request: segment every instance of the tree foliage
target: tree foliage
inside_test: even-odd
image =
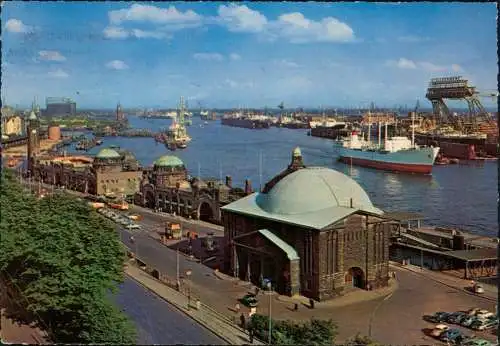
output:
[[[376,342],[369,337],[368,336],[364,336],[358,333],[355,337],[349,340],[344,344],[347,346],[381,346],[381,344]]]
[[[333,345],[337,332],[337,328],[335,324],[332,320],[324,320],[312,319],[308,322],[304,323],[298,323],[291,321],[279,321],[271,320],[272,330],[272,344],[277,345]],[[256,336],[264,340],[268,340],[269,317],[264,315],[254,314],[251,320],[251,327],[254,331]]]
[[[135,343],[135,329],[125,316],[108,299],[109,291],[115,291],[117,284],[123,280],[123,265],[125,253],[112,224],[105,220],[85,203],[66,194],[59,194],[39,199],[28,193],[14,180],[13,176],[4,172],[0,192],[1,213],[0,224],[1,239],[0,246],[0,273],[2,281],[12,286],[19,294],[25,310],[31,315],[43,322],[42,328],[48,330],[53,341],[64,343],[115,343],[126,344]]]

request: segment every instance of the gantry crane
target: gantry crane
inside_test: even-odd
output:
[[[434,118],[439,125],[449,124],[458,130],[468,132],[472,132],[476,131],[480,123],[491,123],[491,116],[484,108],[478,97],[488,96],[486,97],[497,97],[498,93],[486,93],[477,91],[475,86],[469,85],[469,81],[459,76],[453,77],[433,78],[430,82],[426,94],[426,98],[432,102]],[[468,106],[468,117],[463,117],[453,116],[444,101],[445,99],[460,100],[466,101]]]

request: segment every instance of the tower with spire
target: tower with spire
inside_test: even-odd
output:
[[[35,99],[32,104],[32,108],[27,119],[27,148],[28,170],[31,175],[33,172],[33,168],[36,156],[40,154],[40,142],[39,123],[39,119],[36,112],[40,111]]]
[[[120,102],[118,102],[116,109],[116,121],[120,123],[124,122],[125,120],[125,116],[122,110],[122,108]]]

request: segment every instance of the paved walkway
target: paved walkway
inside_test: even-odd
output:
[[[200,309],[196,309],[196,303],[192,302],[190,309],[188,305],[187,297],[181,293],[167,286],[149,275],[137,267],[131,266],[127,266],[125,273],[129,276],[179,309],[223,339],[229,344],[238,345],[249,343],[249,339],[247,333],[232,323],[232,321],[225,316],[218,313],[204,304],[200,304]],[[262,343],[254,339],[254,344],[262,345]]]
[[[404,266],[397,262],[390,262],[391,266],[400,268],[406,270],[410,271],[416,274],[427,277],[435,281],[450,287],[458,289],[463,291],[471,295],[481,297],[488,300],[497,301],[498,297],[498,288],[493,285],[486,284],[482,284],[484,290],[484,294],[476,294],[468,290],[471,286],[471,280],[466,280],[439,272],[426,269],[421,269],[420,267],[412,265],[406,265]]]

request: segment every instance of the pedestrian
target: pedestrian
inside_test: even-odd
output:
[[[314,301],[311,297],[309,300],[310,308],[313,309],[314,309]]]
[[[235,308],[236,313],[239,313],[240,311],[240,307],[239,303],[236,303]]]
[[[240,316],[241,328],[245,329],[245,324],[246,320],[244,315],[242,312]]]
[[[255,287],[255,296],[257,296],[260,290],[259,287]]]
[[[294,311],[298,311],[298,305],[296,302],[294,305]]]

